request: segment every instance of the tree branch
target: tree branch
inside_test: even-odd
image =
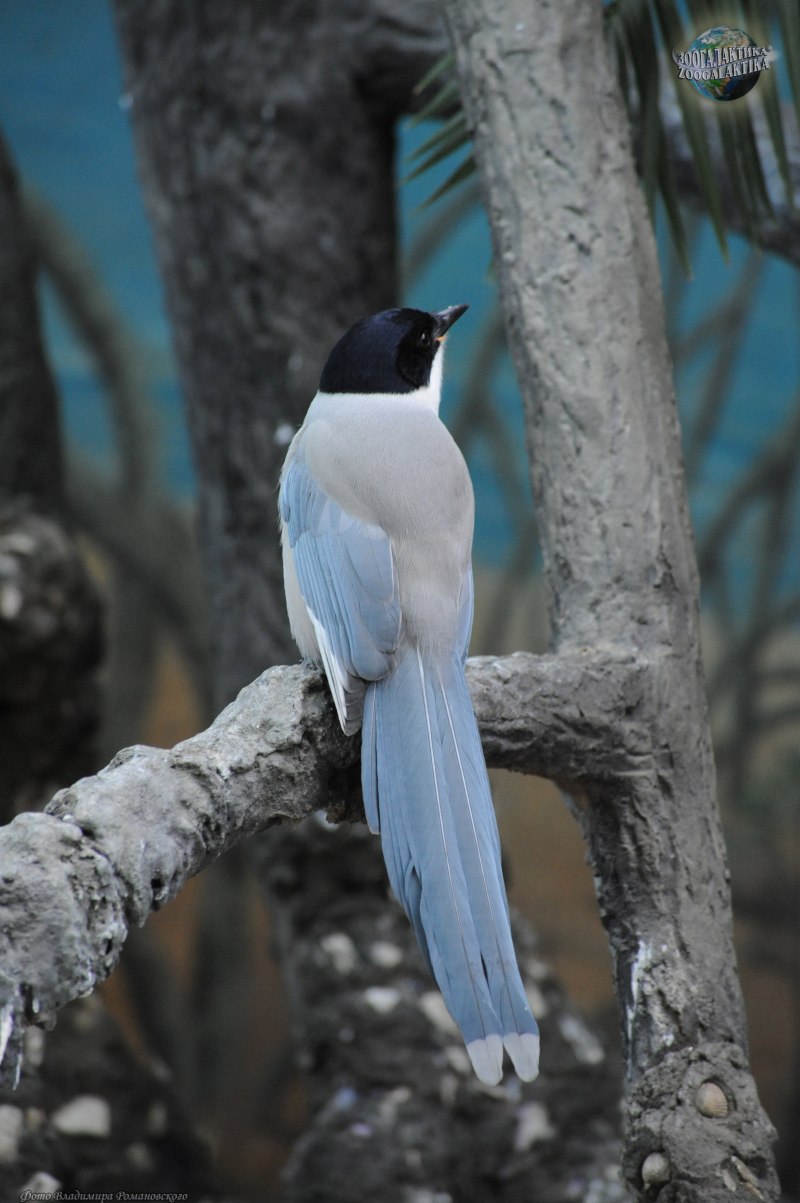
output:
[[[0,1006],[4,1080],[14,1080],[25,1021],[39,1021],[71,999],[87,993],[114,968],[130,923],[143,924],[149,913],[174,897],[189,878],[242,839],[281,821],[297,821],[322,808],[334,819],[363,817],[348,799],[357,796],[358,742],[342,736],[322,678],[311,669],[297,666],[272,668],[241,692],[207,730],[169,750],[139,746],[122,751],[104,770],[58,793],[44,813],[23,813],[0,832],[3,891],[0,897]],[[604,782],[641,770],[648,753],[633,719],[642,678],[635,663],[603,666],[590,655],[566,659],[518,654],[504,658],[482,657],[469,663],[469,678],[490,764],[552,776],[576,786],[595,778]]]
[[[733,949],[731,910],[699,645],[698,579],[688,514],[654,238],[634,169],[629,126],[603,37],[601,8],[574,0],[542,0],[534,23],[523,0],[447,0],[445,8],[492,235],[509,341],[525,403],[531,473],[551,602],[551,627],[556,651],[569,656],[588,646],[617,658],[625,652],[643,666],[634,715],[642,751],[631,771],[588,783],[582,817],[603,918],[611,945],[627,1075],[626,1181],[639,1198],[664,1185],[663,1197],[694,1203],[726,1200],[741,1166],[763,1198],[777,1197],[771,1148],[775,1132],[760,1107],[746,1064],[747,1032]],[[721,1096],[714,1127],[698,1104],[694,1075],[700,1061]]]

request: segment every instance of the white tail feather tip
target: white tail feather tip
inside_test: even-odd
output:
[[[481,1081],[488,1085],[497,1085],[502,1078],[503,1044],[500,1035],[494,1034],[485,1038],[472,1041],[466,1044],[466,1048],[476,1074]]]
[[[540,1041],[539,1036],[531,1033],[513,1033],[504,1034],[503,1041],[511,1059],[518,1077],[523,1081],[532,1081],[538,1076]]]

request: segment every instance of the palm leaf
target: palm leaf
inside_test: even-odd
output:
[[[722,197],[717,178],[713,170],[711,150],[705,125],[692,97],[674,71],[672,75],[673,87],[680,111],[701,194],[723,255],[727,258],[728,251]],[[675,0],[655,0],[654,9],[665,47],[671,51],[677,48],[682,32],[680,14]]]
[[[458,85],[454,78],[450,78],[437,90],[428,102],[411,117],[410,123],[413,127],[423,121],[438,117],[450,112],[459,105],[459,92]]]
[[[739,161],[744,172],[752,207],[753,214],[765,213],[771,216],[773,212],[756,139],[751,110],[748,105],[733,110],[731,124],[736,132],[739,148]]]
[[[746,110],[720,114],[719,128],[725,157],[729,183],[742,219],[746,235],[752,237],[758,212],[771,212],[771,206],[769,201],[749,112]]]
[[[691,264],[679,196],[670,158],[665,153],[659,160],[658,183],[668,224],[677,256],[687,276],[691,275]]]
[[[466,129],[463,114],[458,114],[459,121],[450,129],[443,131],[427,141],[410,156],[412,160],[424,155],[423,161],[400,182],[406,183],[418,177],[452,154],[465,144],[469,139],[465,137]],[[471,154],[467,161],[471,166],[470,170],[474,172],[474,162]],[[425,203],[432,203],[433,196]]]
[[[796,0],[774,0],[782,42],[784,58],[787,64],[798,122],[800,122],[800,11]]]
[[[446,179],[419,207],[424,208],[429,207],[471,176],[475,170],[475,163],[471,154]]]
[[[414,91],[417,95],[423,92],[445,73],[452,70],[454,63],[454,58],[452,53],[445,53],[437,62],[432,65],[415,86]]]
[[[642,149],[640,166],[646,198],[651,215],[654,219],[658,185],[659,165],[662,149],[662,128],[658,104],[659,78],[659,67],[653,44],[647,6],[631,0],[620,7],[620,18],[641,104],[641,145]]]
[[[671,235],[680,259],[688,268],[688,251],[677,185],[660,105],[661,68],[669,54],[686,40],[684,14],[688,11],[690,26],[697,34],[720,22],[711,0],[612,0],[603,9],[607,35],[625,101],[635,128],[639,131],[639,169],[650,213],[654,217],[658,200],[662,201]],[[716,123],[717,139],[725,164],[729,187],[746,233],[752,236],[760,217],[771,215],[771,202],[749,102],[713,106],[698,96],[672,72],[673,84],[699,189],[724,256],[727,249],[723,196],[717,177],[711,135]],[[446,115],[442,127],[409,156],[417,165],[407,179],[414,179],[460,149],[469,149],[469,134],[463,114],[451,112],[458,102],[451,55],[446,55],[419,81],[418,92],[439,81],[437,90],[413,122]],[[780,39],[797,110],[800,118],[800,5],[797,0],[774,0],[765,19],[764,6],[757,0],[734,0],[725,19],[741,24],[761,46]],[[758,91],[788,204],[793,205],[793,191],[782,111],[773,74],[765,72]],[[424,203],[430,205],[473,173],[472,151]]]
[[[409,158],[412,161],[423,158],[433,151],[438,149],[443,145],[449,145],[457,138],[454,149],[468,141],[465,118],[463,112],[459,111],[441,124],[438,130],[410,153]]]
[[[787,204],[793,208],[793,188],[784,132],[782,116],[774,72],[770,70],[762,75],[758,89],[783,185]],[[760,46],[769,44],[771,40],[770,28],[763,20],[763,7],[760,0],[741,0],[747,30]]]
[[[474,176],[465,187],[453,191],[446,202],[438,206],[422,227],[417,229],[413,240],[402,262],[403,278],[403,293],[407,292],[428,264],[433,256],[443,243],[474,210],[480,202],[478,185]]]

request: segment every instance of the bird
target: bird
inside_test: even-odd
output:
[[[291,442],[281,474],[279,504],[285,594],[291,631],[304,660],[323,668],[341,726],[349,736],[361,729],[361,782],[367,825],[380,839],[391,888],[412,923],[422,954],[461,1033],[476,1077],[492,1086],[502,1081],[504,1048],[520,1080],[531,1081],[538,1075],[539,1034],[521,978],[512,940],[497,824],[477,724],[466,681],[465,666],[473,618],[472,545],[475,501],[466,462],[439,415],[445,337],[469,306],[460,303],[434,313],[402,306],[359,319],[331,349],[305,420]]]

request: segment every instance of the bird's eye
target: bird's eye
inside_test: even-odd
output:
[[[419,337],[419,345],[424,348],[429,347],[431,342],[429,333],[427,331],[423,331]]]

